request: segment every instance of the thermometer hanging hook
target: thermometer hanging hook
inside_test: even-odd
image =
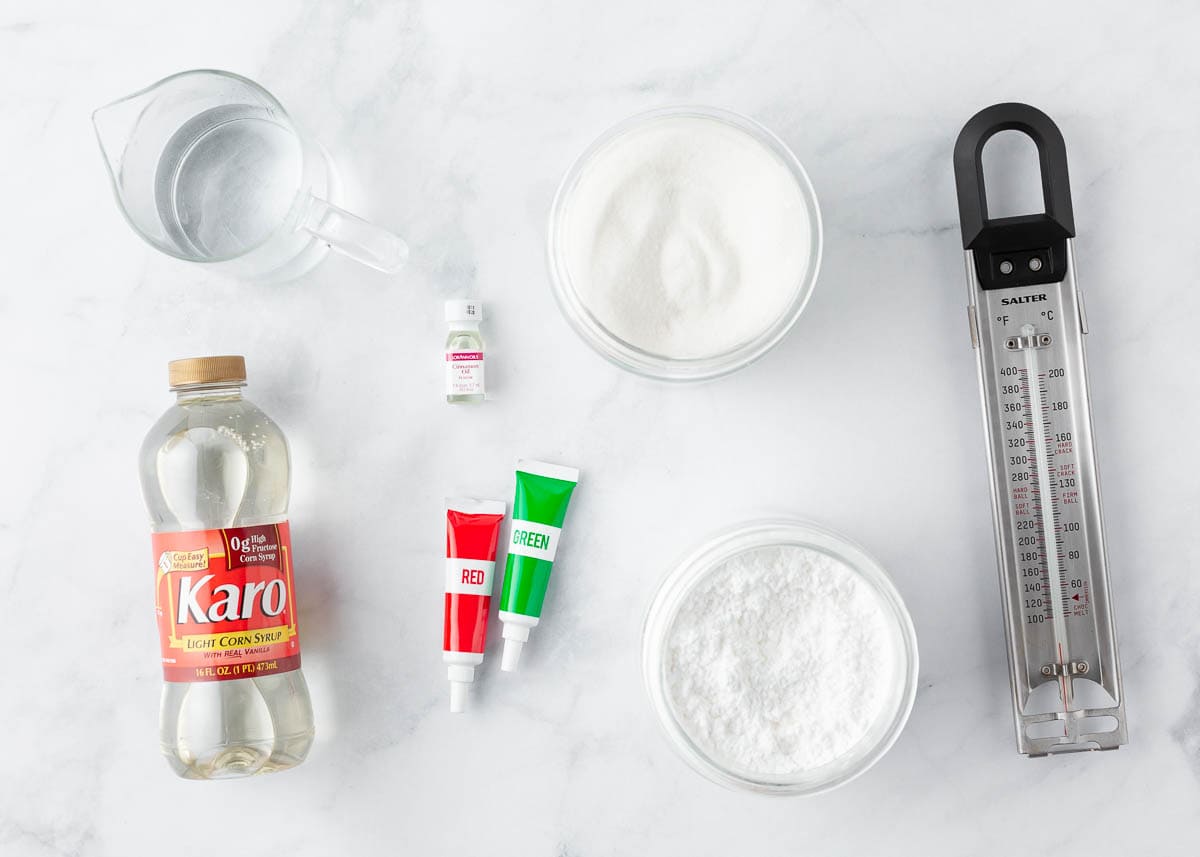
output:
[[[981,110],[965,124],[955,143],[953,159],[963,247],[972,253],[981,288],[988,289],[1056,282],[1064,280],[1068,263],[1066,240],[1075,236],[1075,232],[1064,138],[1055,123],[1043,112],[1029,105],[1014,102],[994,105]],[[1023,132],[1035,143],[1039,156],[1044,212],[992,219],[988,214],[982,159],[983,146],[996,134],[1008,130]]]

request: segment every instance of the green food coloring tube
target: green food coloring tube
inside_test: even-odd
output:
[[[539,621],[567,508],[579,477],[578,469],[538,461],[522,460],[517,465],[515,494],[499,617],[503,624],[504,647],[501,667],[502,671],[515,671],[524,644]]]

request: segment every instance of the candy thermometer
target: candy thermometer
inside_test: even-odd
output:
[[[964,126],[954,148],[954,165],[968,284],[971,340],[977,354],[993,498],[993,516],[1006,627],[1018,750],[1033,757],[1070,750],[1115,749],[1128,740],[1113,618],[1083,342],[1087,324],[1075,276],[1074,227],[1064,139],[1056,125],[1042,112],[1025,104],[1005,103],[983,109]],[[991,136],[1005,130],[1023,131],[1037,145],[1045,213],[988,219],[981,154]]]

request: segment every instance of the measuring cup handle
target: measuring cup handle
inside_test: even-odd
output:
[[[398,236],[317,197],[312,197],[309,209],[300,227],[326,243],[335,250],[355,260],[385,273],[393,273],[400,270],[408,260],[409,252],[407,244]]]
[[[1067,261],[1066,240],[1075,236],[1065,142],[1059,129],[1045,113],[1029,105],[1018,103],[1001,103],[983,109],[968,121],[957,138],[953,157],[963,248],[973,252],[980,283],[984,289],[1058,281],[1065,277]],[[1032,139],[1038,150],[1043,195],[1044,213],[992,219],[988,216],[982,157],[984,147],[994,134],[1008,130],[1020,131]],[[1020,276],[997,275],[998,265],[1014,253],[1039,256],[1039,265],[1032,272],[1023,268]]]

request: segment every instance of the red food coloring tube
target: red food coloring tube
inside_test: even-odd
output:
[[[447,667],[451,693],[450,710],[456,713],[464,710],[470,684],[474,681],[475,669],[483,660],[500,529],[506,510],[504,501],[451,498],[446,501],[446,549],[443,659]]]

